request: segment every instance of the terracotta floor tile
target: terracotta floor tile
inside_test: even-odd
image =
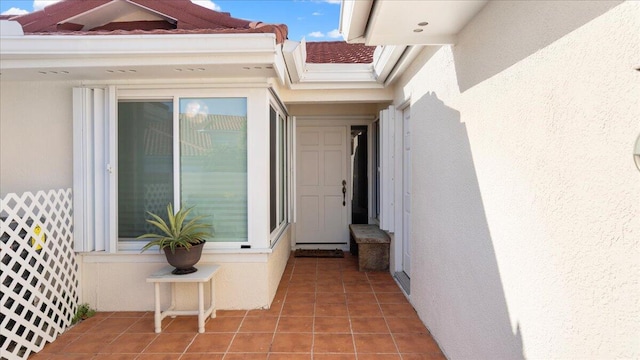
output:
[[[408,303],[408,301],[404,295],[400,292],[385,292],[381,293],[376,293],[375,295],[377,299],[380,304],[389,303]]]
[[[282,316],[314,316],[315,303],[285,303],[282,310]]]
[[[377,304],[378,302],[374,293],[347,293],[346,296],[347,304],[364,303],[373,303]]]
[[[310,292],[315,292],[316,290],[316,286],[315,282],[307,282],[305,283],[291,283],[287,289],[287,296],[291,295],[292,293],[303,292],[307,293]]]
[[[313,358],[315,360],[355,360],[357,355],[353,354],[330,354],[314,353]]]
[[[297,317],[281,316],[279,320],[276,331],[279,333],[282,332],[312,332],[314,319],[313,317]]]
[[[174,319],[168,318],[163,319],[163,323],[167,322],[166,328],[163,328],[163,332],[172,333],[176,333],[180,332],[182,333],[187,332],[192,333],[198,331],[198,321],[196,316],[181,316]]]
[[[80,336],[75,340],[67,345],[62,351],[66,353],[98,353],[110,343],[114,339],[119,335],[109,333],[105,334],[91,333],[87,333],[87,334]]]
[[[344,285],[346,294],[347,293],[369,293],[374,291],[369,283],[355,282],[357,283],[346,283],[345,281]]]
[[[125,311],[121,312],[113,312],[111,316],[109,317],[135,317],[137,318],[146,316],[149,312],[145,311],[137,311],[139,312],[133,311]]]
[[[317,284],[316,285],[316,291],[319,292],[342,293],[344,293],[344,288],[343,284],[339,283],[319,283]]]
[[[273,337],[273,333],[237,333],[231,344],[231,346],[228,351],[230,352],[245,353],[247,352],[264,353],[268,352],[270,350],[271,342]]]
[[[182,354],[180,353],[149,353],[147,354],[141,354],[135,359],[138,360],[179,360]]]
[[[87,354],[52,354],[46,359],[51,360],[85,360],[89,357],[90,358]]]
[[[244,317],[248,311],[244,310],[217,310],[216,312],[216,316],[219,317],[231,316],[236,317]]]
[[[316,304],[346,304],[346,297],[344,293],[340,292],[341,293],[331,292],[316,292]]]
[[[147,317],[143,317],[139,319],[124,331],[127,333],[154,333],[155,331],[154,319]],[[166,329],[170,321],[166,320],[162,322],[162,330]]]
[[[321,333],[323,334],[314,334],[314,338],[313,353],[353,353],[354,351],[353,338],[351,334]]]
[[[426,334],[399,333],[393,334],[393,336],[399,349],[400,353],[439,353],[440,350],[437,344],[430,335]]]
[[[223,353],[186,353],[180,357],[180,360],[221,360],[225,357]]]
[[[65,332],[54,341],[46,344],[44,348],[39,353],[47,353],[52,354],[61,351],[68,345],[79,337],[81,336],[81,334]]]
[[[315,316],[347,316],[349,315],[346,304],[316,304],[315,311]]]
[[[374,291],[374,292],[379,293],[398,293],[402,294],[402,290],[399,288],[397,284],[393,283],[372,283],[371,285]]]
[[[112,342],[102,349],[102,352],[109,353],[140,353],[158,336],[153,333],[125,333],[112,341]]]
[[[236,332],[239,328],[241,323],[244,318],[242,317],[217,317],[209,320],[205,324],[205,332],[215,332],[213,333],[222,332]]]
[[[226,360],[264,360],[268,359],[268,353],[229,353],[223,358]]]
[[[314,303],[316,299],[316,295],[315,292],[293,292],[287,294],[285,300],[288,304],[290,302],[301,303]]]
[[[144,351],[146,353],[182,353],[184,351],[194,338],[196,333],[160,333],[156,338]]]
[[[371,318],[363,317],[351,317],[351,325],[353,333],[384,333],[388,334],[390,332],[386,322],[384,318],[380,317],[369,317]]]
[[[163,321],[163,333],[154,333],[154,315],[152,311],[130,312],[103,312],[73,327],[52,344],[47,345],[40,354],[31,355],[33,359],[156,360],[242,359],[289,360],[357,360],[390,360],[445,359],[440,350],[391,276],[384,272],[359,272],[357,258],[348,254],[342,259],[290,258],[270,308],[251,310],[218,310],[216,319],[206,319],[205,334],[197,334],[197,316],[169,318]]]
[[[216,333],[214,334],[204,333],[202,334],[198,334],[190,345],[187,349],[187,353],[223,353],[227,351],[235,334],[231,333]]]
[[[402,304],[381,304],[380,306],[385,317],[391,317],[389,316],[398,317],[417,317],[417,314],[413,307],[408,303]]]
[[[364,353],[397,353],[398,351],[394,342],[390,334],[355,334],[354,337],[356,348],[357,354]]]
[[[97,354],[95,355],[90,359],[95,360],[132,360],[136,359],[139,354],[137,353],[120,354],[114,353],[106,353],[104,354]]]
[[[403,360],[446,360],[446,357],[441,353],[432,353],[422,354],[408,353],[404,353],[402,354],[401,355]]]
[[[239,330],[241,332],[268,332],[272,333],[275,331],[277,322],[278,322],[278,317],[250,317],[248,316],[244,318]]]
[[[379,305],[375,303],[349,303],[348,305],[349,315],[352,317],[382,317],[383,315]]]
[[[311,360],[311,354],[309,353],[270,353],[268,359],[271,360]]]
[[[399,354],[362,354],[358,353],[358,360],[401,360],[401,358]]]
[[[300,353],[307,353],[311,351],[313,336],[311,333],[276,333],[274,337],[273,342],[271,349],[272,352],[285,353],[289,353],[293,352]]]
[[[314,321],[314,332],[319,333],[350,333],[351,329],[350,322],[348,317],[341,317],[334,316],[330,317],[316,317]]]
[[[83,334],[87,333],[90,329],[94,327],[106,319],[105,317],[101,317],[96,315],[95,317],[89,318],[78,323],[66,331],[68,333],[79,333]],[[100,314],[102,313],[97,313]]]
[[[387,323],[392,333],[429,333],[427,329],[420,319],[416,316],[417,317],[386,317]]]

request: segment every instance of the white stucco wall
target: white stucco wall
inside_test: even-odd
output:
[[[153,284],[147,283],[146,278],[155,271],[167,265],[164,254],[154,254],[150,251],[144,254],[111,254],[89,253],[83,254],[77,257],[80,268],[80,301],[88,303],[99,311],[152,311],[154,307],[154,295]],[[268,308],[275,294],[290,253],[290,231],[286,230],[271,254],[210,252],[203,253],[200,263],[213,263],[221,266],[215,279],[216,308],[221,309],[251,309]],[[193,284],[178,284],[177,293],[177,308],[190,309],[197,308],[197,287]],[[166,308],[170,302],[169,285],[161,285],[162,307]]]
[[[0,196],[13,192],[18,193],[72,187],[72,94],[71,89],[74,83],[45,81],[39,82],[24,82],[0,81]]]
[[[633,69],[640,64],[640,2],[506,2],[491,2],[460,32],[457,46],[425,49],[396,86],[396,105],[410,98],[411,108],[413,171],[411,301],[445,353],[450,359],[545,359],[554,358],[591,359],[640,357],[640,175],[632,160],[632,146],[640,130],[640,72]]]

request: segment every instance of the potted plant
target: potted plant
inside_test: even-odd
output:
[[[194,266],[200,259],[203,247],[206,242],[205,237],[211,236],[210,225],[202,221],[205,216],[196,216],[187,221],[187,218],[193,207],[188,208],[182,207],[174,213],[172,204],[170,202],[167,207],[167,222],[157,214],[148,212],[152,219],[145,220],[159,230],[155,233],[149,233],[139,236],[140,239],[145,238],[153,239],[146,244],[142,249],[143,252],[154,246],[158,246],[160,250],[164,250],[168,263],[176,268],[172,273],[178,275],[183,275],[198,271]]]

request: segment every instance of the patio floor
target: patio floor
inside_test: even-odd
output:
[[[217,318],[207,320],[205,333],[197,334],[197,317],[191,316],[164,319],[162,334],[154,334],[153,312],[101,312],[73,327],[30,359],[152,359],[165,360],[224,359],[358,359],[444,359],[443,354],[391,276],[385,272],[358,272],[357,258],[346,253],[344,258],[290,258],[271,309],[244,311],[217,311]]]

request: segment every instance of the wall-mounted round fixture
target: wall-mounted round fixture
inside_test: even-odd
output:
[[[639,134],[635,142],[634,148],[634,152],[633,154],[636,167],[640,170],[640,136]]]
[[[423,32],[423,29],[419,28],[417,28],[412,31],[416,33]]]
[[[418,26],[427,26],[429,23],[425,21],[426,22],[422,22],[418,23]]]

